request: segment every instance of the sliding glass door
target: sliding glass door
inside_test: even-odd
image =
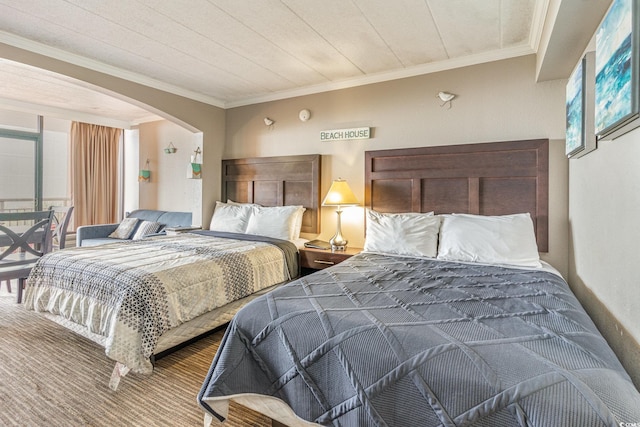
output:
[[[42,159],[42,142],[41,133],[19,131],[0,129],[0,211],[11,212],[42,210],[43,206]]]

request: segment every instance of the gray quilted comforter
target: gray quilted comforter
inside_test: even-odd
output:
[[[232,321],[198,397],[201,405],[219,419],[209,404],[233,394],[252,393],[275,396],[288,404],[300,418],[326,425],[347,426],[615,426],[640,422],[640,397],[620,363],[564,281],[553,273],[369,254],[360,254],[334,267],[306,276],[251,302]]]

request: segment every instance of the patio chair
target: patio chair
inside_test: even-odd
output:
[[[21,303],[24,286],[29,273],[39,258],[51,250],[51,226],[54,210],[43,211],[10,213],[0,213],[0,281],[18,279],[17,303]],[[28,225],[11,226],[10,222],[28,223]]]
[[[48,209],[54,211],[54,215],[52,219],[52,250],[63,249],[65,248],[65,244],[68,226],[74,209],[74,206],[52,206]]]

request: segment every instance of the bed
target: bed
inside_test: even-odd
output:
[[[27,281],[24,305],[26,309],[34,310],[104,347],[106,355],[116,362],[110,384],[115,391],[121,378],[130,371],[145,374],[152,373],[155,358],[228,322],[239,308],[254,298],[298,277],[300,270],[298,262],[299,233],[319,232],[318,218],[320,166],[320,155],[222,160],[222,201],[217,201],[209,229],[129,240],[93,247],[71,248],[47,254],[34,267]],[[138,230],[147,224],[138,224]]]
[[[240,310],[231,322],[197,398],[205,412],[205,424],[225,420],[232,400],[287,425],[394,426],[468,425],[485,426],[549,426],[554,425],[611,426],[640,421],[640,395],[616,357],[557,271],[539,259],[538,252],[548,248],[548,140],[530,140],[496,143],[367,152],[365,173],[367,210],[365,251],[339,264],[301,278],[264,295]]]

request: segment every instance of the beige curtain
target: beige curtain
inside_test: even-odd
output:
[[[118,175],[119,145],[123,130],[102,126],[76,122],[72,122],[71,129],[71,176],[72,199],[74,207],[74,223],[76,227],[83,225],[110,223],[118,222]]]

